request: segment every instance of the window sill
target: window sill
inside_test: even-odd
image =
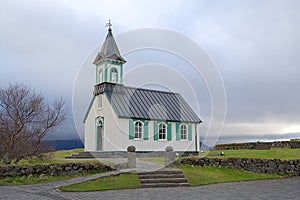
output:
[[[161,142],[167,142],[167,139],[159,139],[156,141]]]

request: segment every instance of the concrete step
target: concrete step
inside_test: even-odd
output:
[[[187,183],[148,183],[146,184],[142,184],[141,187],[144,188],[149,188],[164,187],[187,187],[190,185]]]
[[[146,183],[159,183],[157,184],[162,183],[187,183],[189,182],[185,179],[187,178],[161,178],[159,179],[140,179],[141,184]]]

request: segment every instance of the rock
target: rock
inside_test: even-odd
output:
[[[211,153],[210,156],[224,156],[224,152],[213,152],[215,153]]]
[[[129,146],[127,149],[128,152],[135,152],[136,150],[137,149],[133,146]]]
[[[299,172],[300,170],[300,162],[298,162],[298,165],[297,163],[296,167],[298,170]]]

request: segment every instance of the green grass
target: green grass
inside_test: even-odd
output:
[[[52,164],[69,163],[78,163],[78,162],[83,163],[87,163],[94,162],[92,163],[101,162],[95,159],[91,160],[74,160],[76,159],[72,160],[46,160],[32,159],[28,159],[26,160],[21,160],[19,163],[15,164],[10,164],[13,165],[48,165]]]
[[[125,189],[129,189],[136,188],[140,187],[140,182],[136,173],[126,173],[126,174],[122,174],[115,176],[111,176],[98,179],[70,185],[66,186],[63,186],[58,189],[60,189],[64,191],[81,191],[79,192],[88,191],[109,190]]]
[[[0,186],[1,184],[8,185],[24,185],[35,184],[51,182],[55,181],[66,180],[78,177],[87,176],[92,175],[97,173],[95,172],[90,172],[88,173],[81,173],[73,175],[63,176],[53,176],[47,175],[39,176],[31,176],[15,177],[11,177],[3,179],[0,179]],[[100,173],[102,173],[107,172],[105,171],[101,172]],[[97,172],[98,175],[99,172]]]
[[[78,148],[80,149],[64,150],[56,151],[47,153],[43,153],[44,157],[43,159],[33,158],[20,160],[17,164],[13,163],[9,165],[39,165],[43,164],[45,165],[63,163],[78,162],[82,163],[87,162],[98,162],[98,160],[96,159],[88,160],[72,159],[68,160],[64,160],[64,158],[67,156],[71,156],[72,154],[76,154],[83,151],[84,149],[82,148]],[[8,165],[4,165],[0,163],[0,166],[6,166]]]
[[[73,154],[77,154],[84,151],[84,149],[82,148],[77,148],[79,149],[65,150],[55,151],[53,152],[45,153],[46,156],[52,157],[52,159],[61,159],[66,157],[67,156],[71,156]]]
[[[271,174],[266,174],[250,172],[242,170],[233,169],[225,168],[207,167],[203,167],[183,165],[183,166],[176,167],[180,169],[181,169],[188,180],[190,185],[193,186],[203,185],[210,184],[226,182],[242,181],[255,180],[266,179],[277,178],[281,178],[282,176]]]
[[[300,148],[293,149],[285,148],[273,148],[269,150],[214,150],[209,153],[208,156],[213,153],[215,152],[219,152],[223,151],[225,154],[222,158],[230,157],[249,158],[255,158],[274,159],[288,160],[295,159],[300,159]]]
[[[146,158],[143,158],[142,160],[151,162],[164,165],[165,163],[165,158],[163,157],[150,157]]]

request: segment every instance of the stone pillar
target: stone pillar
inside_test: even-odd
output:
[[[173,147],[169,146],[166,147],[165,160],[165,166],[168,166],[175,161],[176,156],[174,150],[173,152]]]
[[[134,146],[130,146],[127,148],[128,154],[128,168],[136,168],[136,151],[135,153],[136,148]]]

